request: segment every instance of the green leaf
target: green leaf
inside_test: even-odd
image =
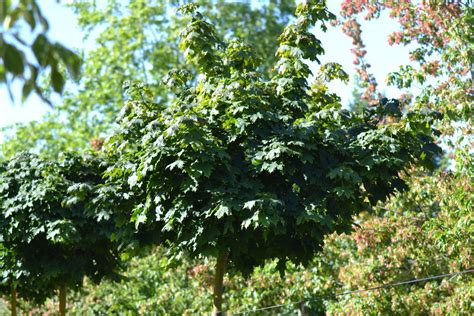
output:
[[[166,166],[166,169],[173,170],[174,168],[183,169],[184,165],[184,161],[179,159],[170,164]]]
[[[9,44],[5,44],[3,56],[4,66],[7,71],[10,72],[16,76],[21,76],[24,72],[24,54],[18,49],[14,46]]]
[[[25,102],[28,97],[31,93],[35,87],[35,82],[31,80],[27,80],[23,85],[22,90],[22,102]]]
[[[252,210],[258,201],[259,200],[251,200],[253,201],[249,201],[245,202],[243,208],[246,209]]]
[[[58,67],[53,66],[51,69],[51,81],[54,91],[56,91],[58,93],[62,93],[65,83],[65,79],[58,69],[56,68]]]
[[[41,67],[44,67],[48,65],[48,61],[50,50],[50,45],[48,40],[44,34],[40,33],[36,38],[32,45],[32,49],[34,53],[37,60]]]
[[[61,45],[57,43],[53,45],[52,49],[60,58],[66,67],[73,80],[78,80],[80,76],[81,64],[81,59],[75,53]]]
[[[215,213],[215,216],[219,219],[220,219],[225,216],[231,214],[231,211],[229,207],[222,205],[220,205],[217,209]]]

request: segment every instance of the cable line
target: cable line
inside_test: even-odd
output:
[[[403,285],[416,283],[438,279],[448,277],[454,277],[460,275],[474,272],[474,269],[468,269],[463,271],[432,276],[426,277],[425,278],[415,279],[397,282],[382,285],[358,290],[353,290],[340,293],[337,293],[333,295],[318,296],[314,297],[320,299],[342,296],[359,293],[379,290],[398,286]],[[286,306],[299,304],[300,305],[309,301],[310,300],[304,300],[282,304],[265,307],[231,314],[232,315],[239,315],[253,313],[259,311],[269,310]]]

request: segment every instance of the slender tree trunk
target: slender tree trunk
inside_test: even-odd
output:
[[[223,278],[224,278],[227,259],[228,254],[227,252],[223,252],[219,254],[216,262],[214,278],[213,283],[213,316],[220,316],[224,315],[222,310],[222,306],[223,298],[222,300],[223,292]]]
[[[305,302],[302,302],[299,307],[298,312],[298,316],[306,316],[307,314],[305,306]]]
[[[11,314],[12,316],[16,316],[17,314],[16,308],[17,304],[17,293],[16,289],[12,289],[11,294]]]
[[[65,316],[66,314],[66,285],[64,284],[60,286],[59,293],[59,308],[60,316]]]

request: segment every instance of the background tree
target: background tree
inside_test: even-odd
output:
[[[128,1],[111,0],[102,2],[86,1],[70,1],[70,5],[77,13],[79,25],[88,37],[94,38],[96,45],[86,56],[82,72],[82,78],[77,92],[67,94],[62,103],[55,105],[55,109],[41,121],[24,124],[18,124],[5,130],[5,138],[0,147],[0,155],[11,158],[16,152],[34,150],[51,157],[57,157],[58,153],[65,150],[81,150],[88,147],[91,140],[104,136],[115,120],[126,98],[121,85],[127,81],[143,82],[153,89],[155,101],[169,104],[169,99],[173,95],[160,83],[168,71],[175,67],[186,67],[182,56],[179,52],[177,37],[185,22],[174,15],[180,1],[150,1],[140,0]],[[251,1],[249,0],[236,2],[219,0],[207,1],[199,1],[203,11],[217,27],[221,37],[234,36],[240,38],[253,47],[262,61],[260,70],[268,76],[275,59],[277,38],[292,16],[294,9],[294,0]],[[193,69],[189,68],[190,73],[196,73]]]
[[[49,25],[35,0],[23,0],[17,1],[3,0],[0,5],[0,61],[0,84],[5,83],[13,101],[13,94],[10,88],[14,80],[22,82],[22,100],[24,101],[33,91],[45,101],[50,102],[45,96],[44,90],[39,83],[44,74],[49,72],[49,82],[52,89],[58,93],[62,93],[66,79],[64,68],[73,79],[78,80],[81,63],[79,56],[59,43],[52,42],[47,36]],[[25,26],[30,27],[29,32],[24,31]],[[33,59],[27,56],[35,56]]]
[[[448,273],[455,273],[473,268],[474,256],[471,245],[474,234],[473,205],[473,181],[472,156],[465,153],[458,153],[459,169],[451,172],[441,171],[430,177],[418,176],[411,183],[412,189],[405,194],[396,194],[383,208],[378,210],[379,216],[367,216],[359,219],[362,226],[350,235],[332,236],[326,243],[327,258],[338,258],[332,266],[330,276],[334,279],[333,286],[340,287],[340,292],[367,288],[378,285]],[[370,293],[352,295],[341,297],[336,300],[326,302],[327,312],[337,314],[376,312],[382,314],[390,313],[403,314],[407,313],[422,314],[454,314],[469,315],[471,308],[470,303],[474,297],[472,274],[465,274],[450,278],[418,283],[411,286],[401,286]]]
[[[255,266],[262,266],[267,259],[278,259],[278,266],[282,272],[287,262],[307,264],[322,247],[324,236],[333,232],[350,231],[352,224],[352,216],[371,207],[395,191],[405,189],[404,180],[399,176],[412,165],[423,165],[433,169],[435,158],[441,151],[432,143],[431,116],[411,111],[403,114],[395,107],[381,106],[358,115],[341,109],[337,96],[327,94],[322,90],[311,90],[307,82],[311,72],[303,59],[317,60],[323,49],[315,36],[308,31],[311,25],[321,22],[321,29],[326,30],[325,22],[335,17],[327,11],[324,1],[301,3],[297,9],[296,21],[285,28],[281,36],[274,76],[270,79],[260,72],[259,62],[247,45],[233,39],[224,44],[215,30],[192,5],[182,6],[182,12],[192,20],[182,32],[180,46],[187,60],[199,73],[197,81],[187,76],[184,70],[172,71],[166,81],[177,97],[170,107],[153,102],[146,90],[139,86],[128,87],[133,98],[126,104],[119,119],[119,127],[106,144],[107,151],[116,163],[107,172],[110,190],[113,194],[133,203],[132,209],[127,201],[124,207],[113,203],[115,209],[135,223],[137,230],[152,228],[173,255],[189,254],[193,257],[216,257],[213,281],[214,313],[222,313],[223,277],[227,268],[249,275]],[[322,67],[327,77],[347,77],[335,63]],[[380,120],[386,116],[397,117],[390,123],[380,126]],[[104,201],[110,201],[110,197],[104,193]]]
[[[472,120],[472,84],[471,67],[473,55],[472,48],[469,44],[472,31],[473,7],[461,1],[377,1],[373,2],[356,0],[348,0],[341,4],[341,19],[340,23],[344,32],[352,38],[354,47],[352,50],[358,74],[363,86],[367,88],[363,96],[368,101],[377,99],[376,83],[375,79],[368,70],[370,66],[365,59],[366,51],[361,36],[362,31],[357,20],[362,13],[365,20],[377,19],[383,12],[388,11],[391,18],[396,19],[400,29],[389,35],[388,41],[389,45],[405,45],[412,44],[413,50],[409,53],[413,64],[400,66],[400,70],[389,75],[388,82],[400,88],[410,88],[417,85],[423,87],[423,92],[414,99],[415,103],[430,107],[446,114],[443,125],[444,129],[456,120]]]
[[[400,29],[388,37],[390,45],[401,44],[415,47],[410,54],[412,63],[401,66],[399,71],[389,75],[389,82],[401,88],[421,87],[421,93],[414,96],[413,101],[404,104],[409,107],[429,106],[443,114],[436,124],[442,133],[437,141],[448,148],[443,171],[434,174],[426,173],[419,169],[413,169],[413,177],[409,183],[411,189],[408,194],[397,194],[374,216],[366,216],[360,219],[361,228],[351,235],[334,236],[327,244],[327,252],[344,260],[334,260],[332,278],[347,289],[366,288],[372,285],[443,273],[461,271],[472,267],[473,255],[468,249],[473,235],[472,198],[472,152],[468,149],[472,139],[472,77],[468,76],[471,68],[472,50],[468,45],[472,26],[472,8],[461,2],[426,1],[420,2],[379,2],[345,1],[342,5],[343,25],[354,41],[356,60],[366,54],[361,52],[360,32],[351,32],[351,26],[358,15],[365,15],[364,19],[376,19],[386,9],[399,23]],[[469,313],[467,303],[472,295],[472,276],[464,275],[449,280],[433,281],[408,288],[400,287],[365,295],[347,296],[326,305],[328,311],[335,313],[365,313],[370,311],[408,313]]]
[[[0,165],[0,236],[2,251],[0,255],[1,281],[0,286],[8,292],[12,290],[25,299],[40,303],[53,294],[55,290],[60,289],[60,314],[65,315],[66,288],[79,288],[85,275],[97,282],[106,276],[115,277],[119,262],[118,253],[114,245],[109,239],[113,226],[108,214],[97,208],[92,203],[95,196],[95,191],[102,180],[100,175],[104,168],[99,161],[92,157],[83,157],[67,155],[58,162],[51,162],[30,154],[22,154]]]

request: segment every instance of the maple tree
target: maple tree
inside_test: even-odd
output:
[[[0,267],[1,271],[0,288],[5,293],[12,291],[12,304],[17,294],[24,299],[40,303],[60,289],[60,305],[61,315],[65,314],[67,288],[75,289],[81,286],[85,275],[97,283],[104,277],[116,277],[120,262],[116,245],[109,239],[114,227],[109,214],[96,207],[93,202],[98,185],[102,182],[101,173],[104,167],[100,161],[92,156],[65,155],[58,162],[45,160],[31,154],[19,154],[9,161],[0,163]]]
[[[268,80],[259,70],[259,60],[254,55],[251,48],[238,40],[222,42],[212,24],[207,23],[194,4],[183,6],[180,11],[191,20],[182,32],[180,46],[187,60],[199,72],[198,81],[191,80],[184,70],[173,70],[165,81],[177,97],[169,108],[153,101],[152,92],[142,85],[127,85],[131,98],[122,110],[116,131],[104,145],[114,164],[106,171],[108,187],[102,194],[103,203],[110,203],[124,224],[127,218],[135,223],[137,231],[154,232],[157,241],[167,247],[171,255],[211,256],[216,258],[213,292],[215,314],[222,313],[222,282],[226,268],[248,274],[257,266],[263,265],[266,259],[279,258],[278,266],[282,272],[287,261],[307,264],[322,247],[324,236],[333,232],[350,231],[352,224],[352,216],[367,209],[393,192],[405,190],[405,182],[401,175],[414,165],[422,165],[430,169],[435,167],[434,161],[440,150],[434,143],[431,125],[438,115],[427,110],[402,113],[396,100],[383,100],[379,106],[356,113],[343,110],[336,95],[326,93],[324,89],[312,89],[306,79],[312,74],[304,59],[316,61],[323,50],[320,42],[308,29],[318,22],[322,31],[334,16],[328,12],[324,1],[308,1],[298,5],[294,22],[287,26],[280,37],[275,73]],[[323,66],[318,77],[327,80],[347,77],[338,64],[330,63]]]

